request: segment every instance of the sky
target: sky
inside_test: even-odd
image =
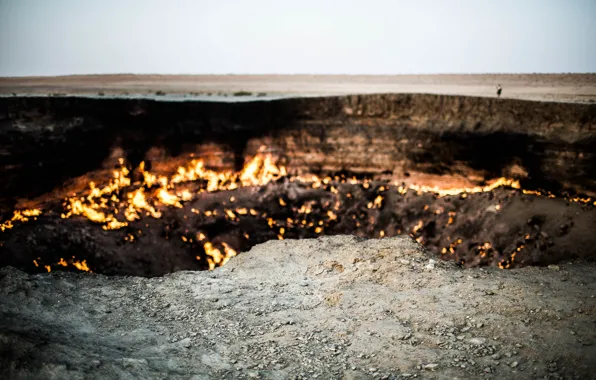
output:
[[[193,0],[0,0],[0,76],[23,76],[120,73],[191,74],[386,74],[596,72],[596,0]]]

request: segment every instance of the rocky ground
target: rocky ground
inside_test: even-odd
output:
[[[596,374],[596,339],[595,326],[596,264],[579,262],[511,270],[487,269],[462,269],[452,262],[437,261],[408,236],[365,241],[344,235],[313,240],[273,241],[257,246],[213,272],[180,272],[160,278],[110,277],[90,274],[56,273],[29,275],[9,267],[0,269],[0,377],[4,379],[121,379],[298,378],[391,378],[586,379]]]

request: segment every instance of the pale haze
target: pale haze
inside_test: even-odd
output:
[[[199,1],[169,0],[0,0],[0,76],[19,76],[120,73],[199,74],[393,74],[468,73],[596,72],[596,0],[370,0],[366,1],[302,0],[290,1],[242,0]]]

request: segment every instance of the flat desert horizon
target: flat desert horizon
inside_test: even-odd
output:
[[[590,103],[596,102],[596,73],[579,74],[452,74],[398,75],[313,75],[306,74],[286,75],[236,75],[168,75],[146,74],[103,74],[58,76],[0,77],[0,96],[34,96],[38,95],[93,96],[154,96],[186,98],[190,100],[194,97],[262,96],[283,97],[387,93],[420,93],[488,97],[496,97],[496,87],[499,83],[503,89],[502,98],[544,101]]]

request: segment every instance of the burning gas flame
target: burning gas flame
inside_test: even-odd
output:
[[[121,167],[113,171],[107,183],[100,186],[89,181],[88,190],[81,194],[72,194],[64,200],[62,218],[82,216],[108,230],[120,229],[144,217],[161,218],[165,207],[183,208],[185,202],[191,201],[201,193],[236,189],[241,187],[262,186],[289,175],[286,168],[277,164],[278,160],[262,147],[256,155],[248,160],[241,171],[215,171],[206,167],[202,159],[194,159],[179,167],[170,177],[149,172],[143,162],[136,169],[142,180],[133,184],[132,174],[120,159]],[[234,207],[218,211],[228,219],[236,222],[244,215],[264,218],[279,240],[284,239],[295,225],[318,234],[323,234],[330,224],[338,222],[339,216],[330,209],[339,210],[339,201],[334,204],[324,204],[322,213],[312,211],[317,202],[310,201],[293,208],[288,198],[279,197],[276,202],[281,207],[291,207],[296,219],[276,220],[253,209]],[[463,198],[470,194],[492,191],[500,186],[520,190],[520,182],[503,177],[494,180],[485,186],[446,189],[438,187],[398,184],[386,184],[377,188],[375,198],[367,204],[367,209],[384,209],[386,201],[382,193],[394,185],[398,193],[404,195],[409,191],[420,193],[435,193],[438,197],[459,195]],[[337,183],[350,183],[372,190],[376,184],[367,179],[348,178],[341,176],[319,178],[312,175],[304,177],[294,176],[288,180],[306,183],[315,189],[322,188],[334,194],[338,193]],[[238,253],[226,243],[214,243],[199,231],[195,237],[206,254],[209,270],[224,264]],[[23,223],[42,215],[40,209],[16,210],[11,218],[0,224],[0,232],[13,228],[16,223]],[[62,258],[56,265],[64,267],[69,265],[83,271],[90,271],[86,261],[71,260],[67,262]],[[418,235],[424,230],[424,220],[419,220],[410,229],[411,234],[417,241],[422,242],[423,237]],[[457,239],[441,250],[443,254],[454,254],[462,239]],[[478,254],[483,257],[492,253],[493,249],[489,241],[477,248]],[[522,245],[498,266],[507,268],[514,262],[516,253],[523,249]],[[208,217],[217,216],[218,210],[198,210],[193,208],[190,212]],[[554,197],[552,194],[531,190],[522,190],[523,194]],[[591,198],[569,198],[569,202],[592,203]],[[447,225],[455,224],[456,212],[449,211]],[[424,211],[442,214],[445,210],[431,210],[426,204]],[[135,241],[135,236],[129,233],[125,240],[131,243]],[[183,236],[184,243],[192,243],[194,237]],[[191,181],[200,184],[198,188],[190,186]],[[386,230],[377,233],[381,237],[386,236]],[[35,266],[41,266],[41,262],[34,260]],[[229,203],[234,203],[236,199],[232,196]],[[51,265],[45,265],[47,271],[51,270]],[[495,210],[500,210],[501,205],[496,205]],[[347,197],[351,199],[353,194],[347,193]],[[356,226],[360,226],[360,221],[356,221]],[[312,219],[318,215],[319,219]]]
[[[14,227],[16,222],[24,223],[29,221],[32,217],[34,221],[40,214],[41,216],[42,211],[38,209],[28,209],[24,210],[20,210],[14,211],[13,216],[8,220],[4,222],[0,223],[0,231],[4,232],[5,231]]]
[[[287,174],[285,167],[276,165],[275,160],[271,154],[259,153],[249,161],[240,173],[226,172],[218,172],[206,169],[202,160],[192,160],[188,165],[179,167],[174,175],[169,178],[164,176],[158,176],[145,170],[145,166],[142,162],[138,169],[143,174],[143,182],[140,187],[135,187],[132,183],[129,170],[124,166],[113,172],[113,176],[107,185],[98,188],[94,182],[90,182],[88,195],[84,196],[75,195],[64,200],[66,212],[62,214],[62,218],[69,218],[76,215],[85,217],[91,221],[102,224],[105,230],[118,229],[127,226],[129,222],[140,219],[142,215],[157,218],[161,217],[160,207],[169,206],[181,208],[184,202],[190,201],[196,196],[186,189],[180,192],[173,191],[176,185],[188,182],[205,181],[205,191],[231,190],[244,186],[262,186]],[[147,193],[144,189],[151,189],[156,185],[160,186]],[[121,198],[119,194],[125,193],[126,197]],[[10,221],[6,221],[7,225],[3,229],[8,228]]]
[[[412,184],[408,186],[409,189],[420,192],[428,192],[437,194],[439,197],[453,195],[471,194],[485,192],[489,192],[499,187],[507,187],[515,189],[520,189],[520,185],[519,181],[502,177],[492,181],[488,186],[479,186],[468,188],[459,188],[443,189],[436,186],[432,187],[428,186],[421,186]]]

